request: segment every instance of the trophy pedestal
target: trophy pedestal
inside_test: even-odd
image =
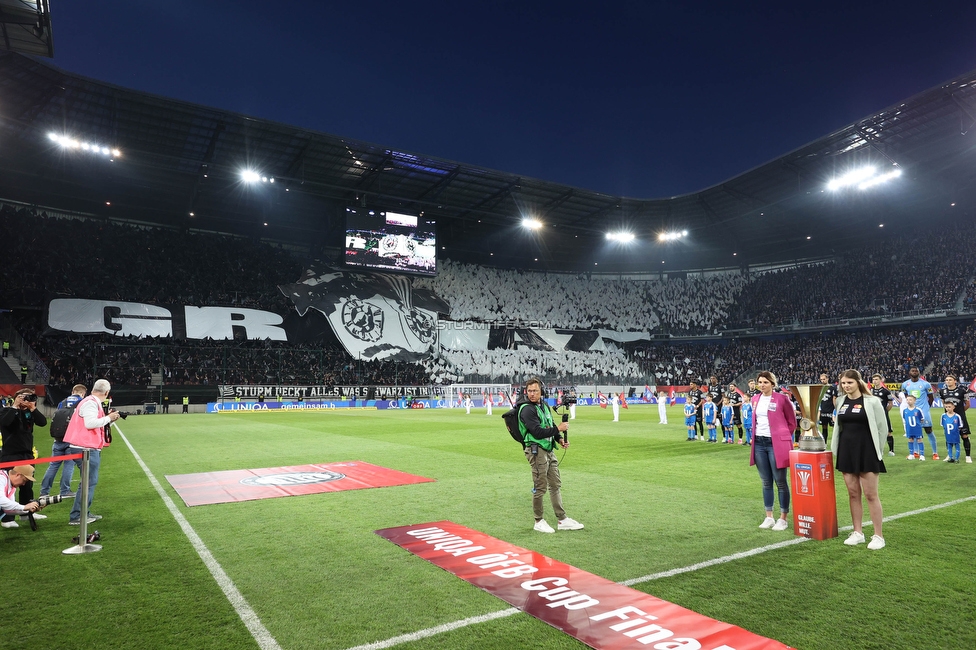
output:
[[[838,537],[838,530],[833,460],[833,454],[829,451],[813,451],[791,450],[790,455],[791,488],[794,531],[796,535],[821,540]]]

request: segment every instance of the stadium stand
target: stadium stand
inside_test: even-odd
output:
[[[85,298],[127,300],[157,304],[183,303],[253,307],[286,314],[293,308],[275,287],[297,280],[304,267],[288,250],[251,239],[45,214],[4,204],[0,208],[0,233],[12,253],[2,269],[0,303],[18,309],[17,328],[49,365],[53,385],[67,385],[105,375],[117,384],[149,386],[155,373],[164,384],[213,385],[222,383],[419,384],[470,381],[517,381],[536,373],[571,382],[683,384],[716,371],[728,379],[753,366],[769,367],[790,381],[812,381],[823,370],[833,373],[850,366],[899,377],[909,362],[943,372],[972,373],[973,325],[933,324],[777,338],[740,338],[720,341],[643,342],[597,352],[506,350],[445,350],[440,357],[422,363],[364,362],[350,358],[334,341],[307,344],[251,341],[170,341],[43,333],[39,309],[53,293]],[[858,253],[815,264],[751,275],[736,271],[657,279],[537,273],[483,267],[444,259],[437,278],[415,280],[415,285],[431,289],[449,301],[454,320],[536,322],[552,328],[635,331],[704,337],[739,327],[751,327],[757,335],[778,325],[939,310],[965,313],[974,307],[976,266],[968,253],[976,244],[976,226],[967,225],[949,242],[936,235],[905,234],[877,242]],[[98,268],[92,266],[87,251],[96,251]]]

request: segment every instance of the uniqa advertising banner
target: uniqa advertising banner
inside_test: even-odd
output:
[[[594,648],[618,650],[633,648],[653,648],[661,650],[779,650],[790,647],[727,623],[712,619],[674,604],[581,570],[530,550],[519,547],[449,521],[439,521],[374,531],[382,537]]]

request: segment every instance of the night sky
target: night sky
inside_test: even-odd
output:
[[[291,2],[151,0],[81,2],[51,0],[56,66],[117,85],[368,142],[617,195],[656,199],[700,190],[748,170],[914,94],[976,68],[976,2],[659,3],[655,2]]]

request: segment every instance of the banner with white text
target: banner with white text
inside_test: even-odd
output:
[[[790,647],[727,623],[712,619],[674,604],[576,568],[530,550],[519,547],[449,521],[440,521],[374,531],[382,537],[594,648],[609,650],[637,648],[723,650],[782,650]]]

